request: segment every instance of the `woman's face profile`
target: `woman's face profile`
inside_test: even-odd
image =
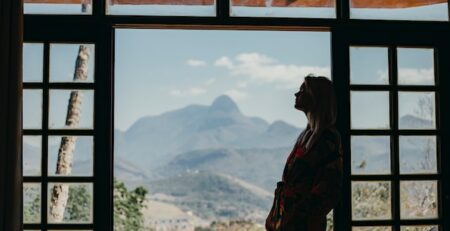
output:
[[[299,91],[296,93],[295,94],[296,99],[295,102],[295,108],[302,111],[306,113],[309,109],[311,105],[311,96],[309,92],[308,92],[306,88],[305,83],[303,83],[300,87]]]

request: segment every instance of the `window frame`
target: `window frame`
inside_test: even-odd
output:
[[[350,19],[350,0],[336,0],[336,18],[331,19],[307,18],[271,18],[233,17],[229,16],[230,4],[229,0],[217,0],[215,17],[176,16],[118,16],[105,14],[106,0],[96,0],[93,4],[92,15],[24,15],[24,42],[55,43],[95,43],[95,81],[91,84],[95,92],[94,101],[95,108],[93,133],[94,139],[94,174],[92,178],[94,191],[93,225],[52,224],[24,225],[25,228],[53,229],[92,228],[96,230],[113,230],[113,209],[114,129],[114,60],[115,28],[182,29],[222,29],[245,30],[299,30],[329,31],[331,35],[331,62],[332,76],[338,97],[339,112],[337,125],[343,138],[344,157],[349,161],[344,161],[344,195],[334,214],[336,231],[349,231],[355,223],[351,221],[351,189],[350,138],[353,133],[350,128],[350,90],[356,87],[349,85],[349,46],[358,43],[366,45],[410,46],[438,44],[441,60],[450,60],[450,49],[445,41],[450,41],[450,22],[368,20]],[[442,141],[440,146],[441,163],[450,163],[450,157],[445,153],[450,153],[450,146],[444,140],[450,140],[450,121],[440,120],[440,118],[450,118],[449,108],[444,105],[450,105],[450,92],[443,89],[450,89],[450,74],[449,65],[444,65],[443,61],[439,65],[440,74],[439,85],[436,85],[436,98],[439,94],[441,101],[436,101],[437,127]],[[441,231],[450,228],[450,217],[445,211],[450,209],[450,179],[442,185],[440,216],[442,223]],[[50,132],[43,132],[42,165],[47,163],[45,136],[52,134],[71,134],[68,130]],[[73,88],[74,83],[49,83],[48,87]],[[449,179],[450,167],[445,167],[441,173],[442,179]],[[46,177],[51,180],[72,181],[64,177]],[[24,182],[31,182],[39,180],[32,177],[24,177]],[[36,87],[40,84],[25,83],[23,88]],[[48,52],[43,55],[48,66]],[[415,89],[415,87],[401,86],[402,89]],[[24,135],[35,134],[32,130],[24,133]],[[42,204],[47,197],[42,194]],[[46,114],[47,103],[42,109]],[[43,123],[42,131],[48,130]],[[42,213],[46,212],[46,208],[41,208]],[[48,74],[48,70],[44,70],[44,76]],[[391,96],[391,106],[395,105]],[[378,220],[369,224],[379,224]],[[42,187],[49,180],[43,181]],[[363,85],[357,88],[366,89]],[[397,86],[387,85],[388,88]],[[43,169],[40,176],[44,176]]]

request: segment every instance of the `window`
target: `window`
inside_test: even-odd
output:
[[[182,223],[191,229],[261,229],[273,200],[273,189],[280,180],[286,158],[300,132],[306,125],[306,118],[303,113],[294,109],[294,94],[300,86],[305,76],[312,72],[319,75],[330,76],[330,32],[290,31],[270,31],[134,29],[116,29],[115,84],[115,135],[114,174],[116,185],[124,184],[129,192],[143,187],[147,192],[144,203],[147,207],[143,209],[143,229],[163,230],[177,230]],[[119,215],[124,211],[118,208],[115,212],[115,226],[126,227],[126,221]],[[115,205],[122,203],[122,196],[116,196]]]
[[[195,228],[184,216],[166,219],[160,203],[173,212],[197,215],[195,210],[188,211],[194,200],[179,201],[180,207],[167,207],[167,200],[174,199],[157,193],[169,189],[181,196],[182,192],[169,183],[180,182],[186,185],[186,179],[157,179],[160,173],[171,173],[162,169],[154,170],[158,161],[170,163],[173,159],[155,152],[159,146],[174,148],[173,142],[167,142],[167,133],[156,130],[152,137],[139,140],[138,130],[145,126],[136,126],[134,138],[128,128],[141,116],[159,114],[193,104],[210,108],[214,100],[236,104],[247,120],[258,124],[257,113],[267,117],[267,128],[290,128],[276,119],[295,121],[297,114],[281,104],[292,98],[294,93],[284,88],[310,72],[331,77],[336,88],[339,110],[337,125],[341,133],[344,152],[344,188],[342,201],[329,217],[329,231],[373,231],[378,230],[413,231],[447,230],[450,226],[445,211],[449,209],[448,162],[449,145],[448,110],[449,66],[445,64],[449,58],[448,1],[404,2],[398,6],[392,3],[348,0],[324,1],[238,1],[228,0],[206,1],[97,0],[93,1],[27,0],[24,5],[25,9],[23,109],[23,221],[25,230],[133,230],[133,224],[143,224],[144,220],[125,219],[151,199],[154,204],[141,212],[157,214],[162,217],[145,221],[148,226],[173,227],[178,230],[191,230]],[[251,173],[207,178],[211,181],[228,182],[231,189],[244,191],[259,184],[271,195],[270,186],[276,178],[253,177],[252,185],[239,180],[252,177]],[[242,89],[250,87],[257,91],[267,90],[271,95],[259,95],[268,105],[265,109],[256,101],[246,103],[235,99],[251,96],[242,93]],[[139,163],[129,163],[130,156],[145,145],[156,161],[148,161],[144,152]],[[206,154],[193,149],[178,161],[190,161],[193,156],[201,157]],[[236,209],[229,207],[216,212],[217,217],[229,217]],[[198,139],[198,145],[211,145],[217,137],[212,134],[210,140]],[[284,163],[281,157],[275,165],[268,161],[258,164],[277,168]],[[234,78],[232,84],[213,79],[219,77]],[[260,222],[264,215],[264,203],[256,214]],[[215,154],[242,156],[237,150]],[[131,226],[113,225],[119,219],[126,220]],[[305,120],[301,116],[293,133],[292,138]],[[284,151],[289,145],[278,147],[280,155],[288,155]],[[174,100],[166,101],[161,92],[171,95]],[[190,170],[190,174],[201,174],[200,169]],[[160,121],[156,124],[167,130],[168,126]],[[207,228],[212,219],[201,220]],[[188,94],[196,95],[195,101],[188,98]],[[239,68],[249,64],[253,70]],[[216,227],[230,224],[215,222]],[[267,81],[258,86],[255,80]],[[225,93],[234,97],[217,97]],[[216,121],[210,121],[212,125],[222,125]],[[138,207],[128,206],[130,200]],[[302,69],[298,66],[307,66],[311,69]],[[247,220],[243,225],[254,224]],[[267,140],[276,142],[273,136]],[[224,199],[233,200],[225,194]],[[293,70],[298,74],[288,75]],[[148,188],[139,188],[145,183]]]
[[[57,224],[64,227],[63,223],[75,227],[92,229],[93,219],[93,182],[94,171],[93,167],[94,151],[94,102],[93,77],[95,50],[94,44],[40,43],[25,43],[24,48],[24,70],[23,111],[24,115],[23,122],[23,174],[24,178],[23,193],[23,220],[25,228],[31,228],[52,227],[46,224]]]
[[[350,46],[350,58],[351,144],[351,202],[353,230],[438,230],[441,225],[440,217],[443,204],[440,196],[442,189],[439,142],[439,109],[436,103],[440,100],[436,92],[436,86],[441,82],[436,74],[437,50],[432,47],[370,46]]]

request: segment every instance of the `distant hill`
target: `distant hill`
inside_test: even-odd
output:
[[[271,204],[272,195],[264,190],[250,184],[241,182],[235,178],[221,174],[199,171],[172,177],[162,180],[146,182],[147,183],[150,194],[168,195],[152,199],[167,203],[173,204],[185,211],[191,211],[194,215],[206,220],[241,219],[249,219],[263,221]]]
[[[158,174],[165,177],[183,174],[187,172],[202,171],[207,171],[226,174],[249,182],[270,191],[275,187],[276,182],[280,180],[285,161],[289,153],[291,148],[274,148],[270,149],[266,148],[236,149],[226,148],[220,149],[209,149],[199,150],[183,153],[177,156],[168,164],[156,170]]]

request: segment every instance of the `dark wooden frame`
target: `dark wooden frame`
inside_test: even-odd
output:
[[[59,177],[24,177],[24,182],[43,182],[43,186],[50,181],[79,182],[94,182],[94,223],[90,225],[64,224],[51,224],[25,225],[25,229],[62,229],[81,228],[101,231],[113,229],[113,166],[114,86],[114,28],[218,29],[259,30],[315,30],[331,32],[332,62],[332,74],[338,96],[339,113],[338,118],[338,127],[342,135],[344,151],[346,160],[344,166],[345,173],[344,196],[335,214],[335,231],[349,231],[353,225],[367,225],[390,224],[398,231],[400,221],[394,219],[398,212],[393,210],[393,221],[372,221],[356,222],[351,220],[350,181],[361,179],[390,179],[394,180],[420,178],[420,176],[382,176],[356,177],[350,175],[350,135],[361,134],[389,134],[393,137],[403,134],[438,134],[442,143],[438,141],[441,155],[441,163],[450,163],[450,119],[450,111],[446,105],[450,105],[450,69],[448,63],[450,59],[450,22],[363,20],[350,19],[349,0],[336,0],[336,19],[229,17],[229,0],[217,0],[216,17],[160,16],[119,16],[105,15],[104,8],[106,0],[95,0],[93,6],[93,15],[25,15],[24,24],[24,42],[40,42],[95,43],[95,82],[86,84],[62,83],[48,83],[48,48],[44,53],[44,77],[44,84],[24,84],[24,88],[36,89],[61,88],[80,88],[95,89],[95,102],[94,129],[85,131],[47,130],[48,114],[45,110],[48,106],[48,97],[44,90],[43,119],[43,130],[25,130],[23,134],[42,134],[43,141],[42,176],[47,174],[47,157],[46,153],[47,135],[76,134],[89,134],[94,136],[94,176],[69,178]],[[439,51],[439,83],[436,87],[382,86],[351,86],[349,82],[349,49],[350,45],[417,46],[437,47]],[[438,127],[437,131],[406,131],[395,129],[397,121],[391,121],[393,130],[386,131],[350,130],[350,90],[383,90],[395,91],[402,90],[426,90],[435,89],[440,100],[435,102],[441,116],[437,118]],[[450,167],[445,167],[436,178],[441,179],[441,201],[440,214],[441,230],[450,229],[450,217],[447,212],[450,208],[450,182],[443,179],[449,179]],[[42,187],[42,201],[46,200],[47,194],[46,187]],[[46,208],[42,207],[42,221],[46,221]],[[398,137],[393,144],[393,151],[398,151]],[[391,96],[391,107],[396,107],[396,98]],[[417,221],[402,221],[402,224],[415,224]],[[396,118],[395,112],[390,118]]]

